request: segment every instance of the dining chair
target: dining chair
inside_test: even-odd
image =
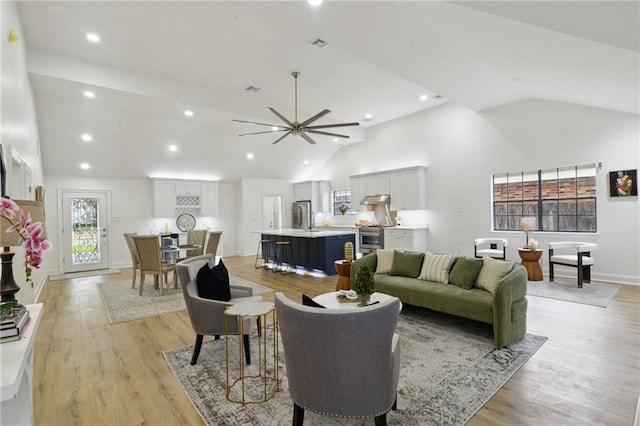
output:
[[[124,237],[126,241],[131,256],[132,262],[132,289],[135,288],[135,284],[137,273],[137,271],[140,267],[140,262],[136,247],[132,237],[138,234],[136,233],[123,233]]]
[[[215,259],[220,240],[221,239],[222,231],[213,231],[209,233],[208,238],[205,250],[204,249],[204,254],[212,254],[213,258]]]
[[[171,264],[162,261],[158,236],[154,235],[147,235],[143,236],[135,235],[132,237],[139,256],[141,273],[139,294],[142,295],[145,278],[145,274],[154,274],[155,289],[160,285],[160,292],[163,296],[163,289],[169,272],[173,272],[174,289],[178,286],[175,264]]]
[[[191,257],[198,256],[204,254],[204,250],[205,242],[207,235],[207,230],[191,230],[187,232],[187,245],[196,245],[200,247],[194,249],[186,250],[186,254],[184,257],[180,257],[176,260],[176,264],[177,263]]]

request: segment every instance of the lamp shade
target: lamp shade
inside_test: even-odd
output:
[[[536,217],[522,217],[520,221],[520,226],[521,230],[525,232],[529,232],[535,230],[536,228]]]
[[[30,214],[32,223],[41,222],[43,227],[43,233],[42,237],[46,238],[45,218],[44,203],[41,201],[19,200],[12,200],[19,206],[19,211]],[[24,241],[20,235],[16,232],[7,233],[6,231],[11,225],[6,219],[0,219],[0,247],[8,247],[21,246]],[[18,220],[17,215],[13,220]]]

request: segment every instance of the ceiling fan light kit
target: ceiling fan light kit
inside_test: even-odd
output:
[[[266,108],[287,125],[286,126],[234,119],[233,121],[238,122],[271,127],[271,130],[265,131],[239,134],[242,136],[262,134],[277,132],[286,132],[271,144],[276,144],[289,135],[299,136],[311,144],[317,143],[308,134],[315,134],[349,139],[349,136],[320,130],[325,129],[341,127],[359,126],[359,122],[329,124],[321,125],[310,125],[332,111],[325,109],[304,121],[302,123],[298,122],[297,105],[297,80],[300,75],[300,72],[295,71],[290,74],[294,77],[295,102],[294,107],[294,120],[290,121],[273,108],[270,107]]]

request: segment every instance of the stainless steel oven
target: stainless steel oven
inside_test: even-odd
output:
[[[375,251],[384,247],[384,232],[382,227],[374,226],[369,227],[363,227],[359,228],[360,250],[363,254],[367,254]]]

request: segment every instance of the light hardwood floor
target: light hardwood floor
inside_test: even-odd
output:
[[[161,352],[194,343],[195,338],[185,311],[117,324],[109,324],[96,284],[100,282],[132,279],[130,270],[125,269],[120,274],[47,282],[39,300],[45,307],[35,346],[34,399],[36,425],[201,425],[202,421],[169,370]],[[632,425],[640,389],[640,287],[624,285],[606,309],[529,296],[528,332],[550,338],[542,347],[470,421],[469,425]],[[281,275],[253,267],[254,257],[225,257],[225,264],[233,274],[283,292],[292,299],[299,300],[302,293],[314,296],[334,289],[336,276],[320,278],[296,275]],[[272,300],[272,292],[264,297]]]

